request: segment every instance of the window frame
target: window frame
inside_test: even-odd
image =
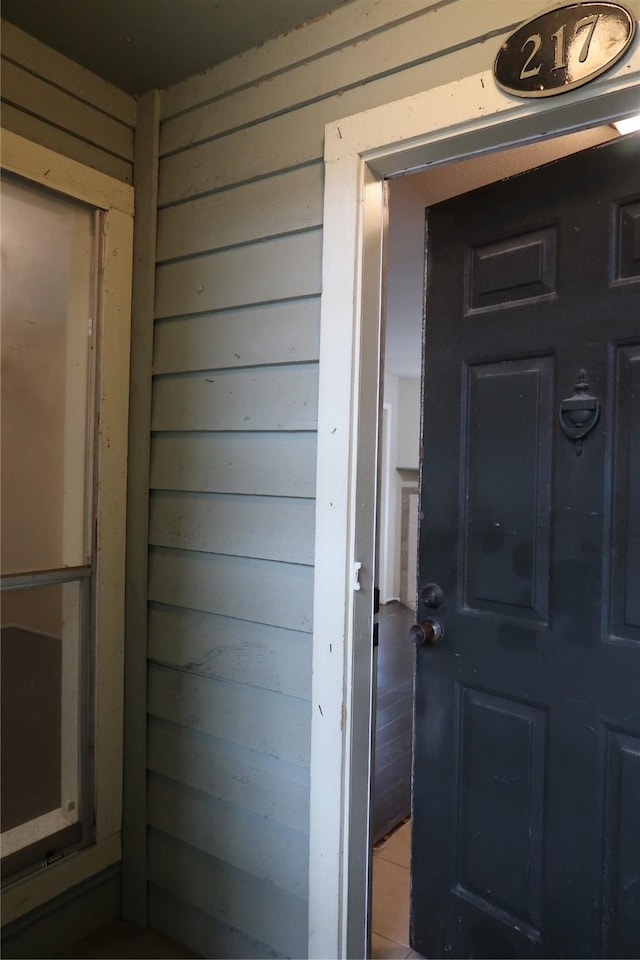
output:
[[[96,383],[94,504],[95,552],[93,583],[93,785],[93,843],[6,886],[2,893],[3,924],[12,921],[121,859],[123,755],[126,500],[134,192],[132,186],[3,129],[0,156],[1,169],[93,207],[99,214],[99,258],[97,281],[98,302]]]

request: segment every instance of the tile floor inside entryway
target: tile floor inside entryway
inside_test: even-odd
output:
[[[409,947],[409,902],[411,822],[407,821],[374,849],[373,867],[372,932],[371,960],[403,960],[421,957]]]

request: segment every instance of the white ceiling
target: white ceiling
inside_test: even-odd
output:
[[[247,50],[345,4],[348,0],[2,0],[2,17],[104,78],[135,95],[153,88],[163,88]]]

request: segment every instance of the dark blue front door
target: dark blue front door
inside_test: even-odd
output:
[[[426,642],[417,647],[413,801],[412,946],[427,957],[640,957],[640,141],[635,137],[622,139],[431,208],[428,215],[424,413],[418,615]],[[428,617],[438,620],[445,635],[434,645]]]

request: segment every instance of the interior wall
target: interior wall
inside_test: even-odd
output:
[[[396,507],[398,495],[397,464],[399,401],[399,378],[385,371],[383,407],[384,411],[383,426],[384,431],[381,453],[380,505],[379,510],[380,535],[379,539],[380,565],[378,580],[380,589],[380,602],[384,604],[399,598],[399,583],[396,560],[399,553]]]
[[[419,459],[420,391],[420,377],[401,377],[385,372],[383,401],[386,411],[385,428],[388,432],[388,438],[382,445],[382,480],[380,498],[380,522],[381,526],[379,583],[382,603],[403,599],[402,584],[402,565],[407,562],[407,545],[402,536],[403,489],[416,485]]]
[[[399,377],[399,408],[397,468],[402,469],[417,469],[419,460],[420,397],[420,377]]]

